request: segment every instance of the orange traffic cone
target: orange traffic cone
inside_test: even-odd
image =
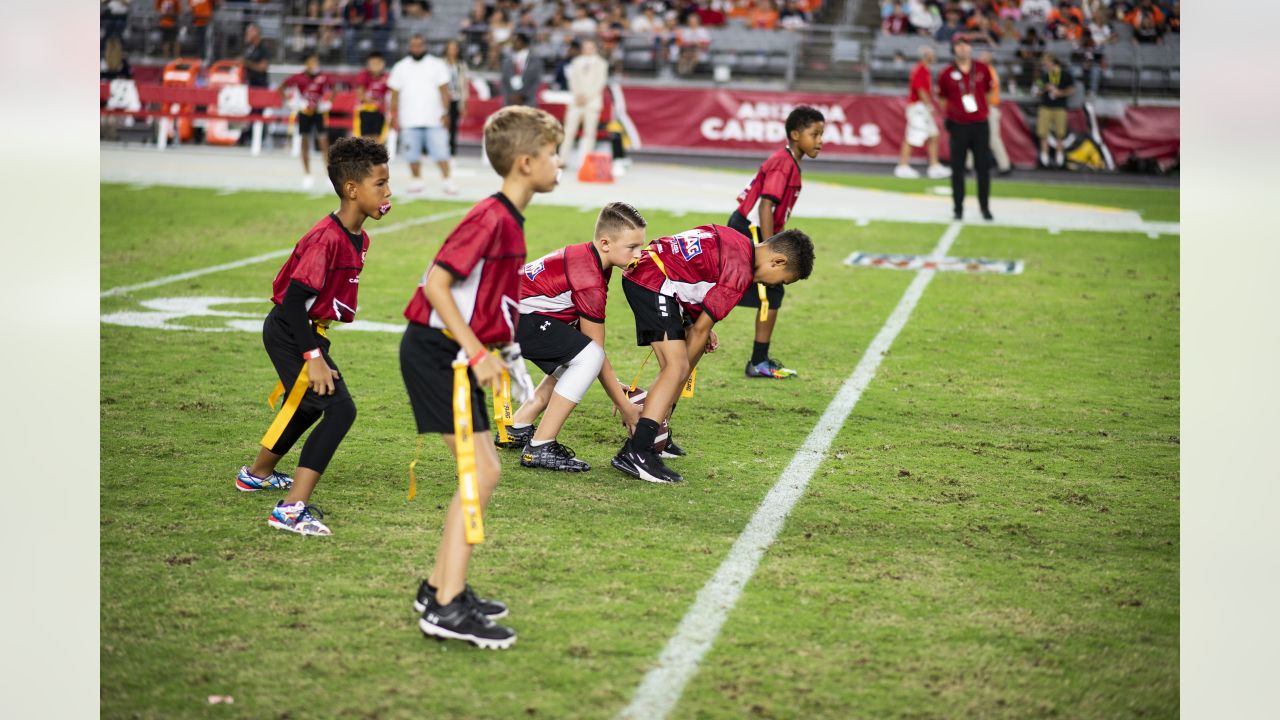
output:
[[[578,181],[586,182],[613,183],[613,178],[611,168],[612,162],[611,157],[606,153],[589,153],[585,157],[578,174]]]

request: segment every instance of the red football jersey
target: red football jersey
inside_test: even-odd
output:
[[[774,202],[773,221],[773,230],[775,234],[782,231],[798,198],[801,188],[801,174],[799,166],[788,147],[784,146],[773,154],[764,162],[751,182],[738,196],[738,212],[745,217],[749,217],[760,197],[767,197]]]
[[[754,252],[752,242],[736,230],[722,225],[703,225],[680,234],[656,239],[648,247],[637,265],[624,272],[624,277],[650,290],[676,298],[694,320],[705,310],[716,321],[722,320],[744,295],[754,282]],[[652,259],[651,252],[656,254],[662,263],[661,267]]]
[[[290,76],[283,84],[283,88],[295,88],[306,102],[306,112],[315,112],[320,101],[328,95],[332,87],[331,79],[324,73],[318,73],[314,76],[303,72]]]
[[[359,236],[348,233],[334,214],[330,214],[320,221],[299,240],[294,250],[274,280],[272,302],[280,304],[291,281],[295,280],[318,292],[317,296],[308,301],[308,314],[311,319],[351,322],[356,315],[359,277],[369,245],[369,237],[363,230]]]
[[[562,248],[524,266],[521,272],[519,311],[523,314],[540,314],[577,326],[579,317],[604,324],[609,280],[613,269],[602,270],[600,255],[591,241]]]
[[[359,74],[356,80],[356,85],[364,90],[365,101],[375,104],[380,112],[386,112],[389,89],[387,83],[390,74],[384,71],[381,75],[375,76],[366,69]]]
[[[501,192],[477,203],[446,239],[434,259],[433,266],[441,266],[457,279],[450,290],[462,315],[483,344],[512,342],[517,318],[520,287],[520,270],[526,259],[526,249],[523,232],[523,217]],[[431,307],[422,291],[430,266],[403,313],[407,319],[418,324],[439,329],[447,328],[438,314]]]

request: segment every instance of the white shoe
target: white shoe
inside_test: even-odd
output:
[[[950,168],[938,164],[929,166],[927,170],[927,176],[931,179],[943,179],[951,177],[952,172]]]
[[[612,175],[615,177],[620,177],[626,175],[626,165],[621,161],[613,161],[611,169]]]
[[[443,186],[443,190],[446,195],[456,195],[460,192],[452,179],[445,179]]]
[[[408,185],[407,192],[409,194],[414,195],[422,193],[424,189],[424,185],[421,180],[414,179],[410,181]]]
[[[315,185],[315,178],[310,175],[304,175],[302,179],[302,188],[305,190],[311,190]]]
[[[1049,158],[1047,152],[1042,151],[1039,156],[1040,164],[1044,167],[1050,167]]]
[[[895,177],[903,179],[916,179],[920,178],[920,173],[912,168],[908,165],[899,165],[895,167],[894,174]]]
[[[1056,165],[1059,167],[1065,167],[1065,155],[1060,149],[1056,154]]]

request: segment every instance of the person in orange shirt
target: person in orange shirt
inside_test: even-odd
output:
[[[161,32],[160,53],[166,57],[177,57],[180,53],[178,38],[178,19],[182,9],[180,0],[155,0],[154,4],[158,15],[158,26]]]
[[[215,0],[188,0],[190,6],[192,31],[195,44],[195,55],[204,59],[207,55],[207,34],[209,25],[212,19],[215,7]]]
[[[1140,26],[1145,15],[1150,15],[1155,26],[1159,27],[1163,26],[1166,18],[1162,10],[1153,3],[1152,0],[1140,0],[1137,6],[1124,16],[1124,22],[1136,28]]]
[[[748,19],[748,26],[753,29],[772,30],[776,28],[779,18],[779,11],[772,0],[756,0],[750,12]]]

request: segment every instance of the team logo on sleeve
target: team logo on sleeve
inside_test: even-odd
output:
[[[711,234],[703,231],[695,230],[673,236],[668,239],[672,252],[679,252],[686,261],[691,260],[702,253],[703,249],[701,244],[702,240],[711,237]]]
[[[545,270],[544,260],[540,260],[524,265],[523,272],[527,280],[532,281],[541,273]]]

